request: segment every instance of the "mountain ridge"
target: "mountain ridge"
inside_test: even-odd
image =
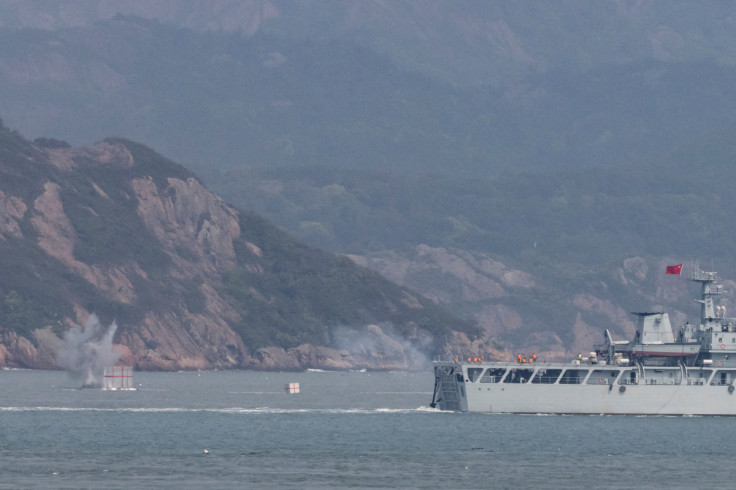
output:
[[[691,51],[656,57],[630,39],[629,56],[607,58],[587,44],[574,44],[581,54],[547,53],[546,36],[555,40],[565,31],[540,33],[520,25],[514,35],[539,45],[537,57],[549,57],[545,69],[522,69],[522,75],[501,75],[519,68],[505,57],[495,64],[478,49],[476,64],[502,79],[500,83],[454,83],[411,64],[417,57],[398,54],[404,47],[414,53],[424,49],[422,65],[450,67],[461,59],[466,42],[454,28],[440,37],[448,41],[442,49],[431,50],[410,32],[403,42],[385,39],[385,47],[355,26],[329,36],[298,36],[284,27],[261,28],[251,35],[222,30],[197,31],[152,19],[123,15],[56,30],[0,29],[0,40],[7,48],[0,57],[2,111],[25,135],[57,137],[81,146],[114,134],[144,142],[186,165],[204,165],[222,169],[245,165],[393,169],[486,177],[508,172],[616,165],[662,153],[683,139],[732,121],[736,64],[729,59],[730,46],[713,51],[719,39],[675,25]],[[509,7],[509,12],[485,12],[485,24],[492,24],[493,15],[520,16]],[[591,32],[591,25],[573,25],[572,38]],[[562,26],[576,17],[555,16],[554,9],[544,12]],[[643,30],[657,29],[650,15]],[[440,21],[436,10],[424,22]],[[391,19],[380,17],[376,29]]]
[[[115,341],[124,362],[140,369],[200,369],[223,368],[281,369],[326,368],[410,368],[438,349],[443,335],[453,336],[453,328],[476,336],[477,331],[472,323],[452,317],[428,300],[342,258],[300,243],[254,214],[232,208],[207,190],[189,171],[140,144],[114,137],[87,148],[42,148],[3,128],[0,137],[0,271],[0,365],[14,367],[55,368],[54,353],[60,349],[64,334],[73,324],[84,324],[93,312],[104,323],[117,322]],[[347,331],[366,338],[362,345],[349,344]]]
[[[113,133],[144,142],[186,165],[229,202],[259,214],[313,246],[344,254],[440,302],[463,318],[477,320],[484,333],[457,342],[457,349],[481,353],[487,344],[496,355],[546,345],[560,356],[584,348],[605,329],[628,336],[628,310],[662,308],[682,319],[691,294],[659,274],[666,264],[705,260],[726,277],[734,277],[732,210],[734,83],[733,17],[722,3],[610,1],[592,5],[578,0],[554,3],[380,2],[185,1],[154,9],[149,2],[19,3],[0,5],[2,19],[26,20],[2,26],[0,106],[24,133],[91,142]],[[118,250],[119,262],[135,254],[155,265],[172,259],[148,247],[147,227],[124,221],[134,254],[123,249],[88,210],[98,205],[116,210],[114,202],[91,199],[100,193],[88,182],[79,182],[81,200],[70,203],[68,217],[86,239],[74,243],[73,256],[93,273],[101,250]],[[5,197],[8,216],[34,214],[33,201],[44,192],[42,181],[29,180],[28,199],[12,192]],[[264,298],[247,294],[244,272],[227,275],[218,293],[252,306]],[[487,261],[533,277],[532,287],[507,285],[483,265]],[[18,169],[42,146],[59,147],[59,141],[41,137],[35,146],[16,141]],[[195,311],[208,303],[197,282],[176,291]],[[35,248],[11,252],[22,262],[32,259],[54,271],[58,261]],[[18,311],[41,316],[20,297],[9,296],[8,322],[19,319]],[[31,220],[10,220],[8,233],[36,233]],[[278,272],[289,290],[310,293],[308,285]],[[168,187],[154,177],[136,184],[147,192]],[[132,315],[129,305],[97,301],[111,311]],[[284,342],[293,342],[294,332],[284,331]],[[174,255],[193,253],[183,245]],[[345,312],[327,308],[337,319]],[[110,185],[97,186],[111,197]]]

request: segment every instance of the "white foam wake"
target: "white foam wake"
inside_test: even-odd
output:
[[[321,408],[283,408],[261,407],[250,408],[240,407],[218,408],[196,408],[166,407],[156,408],[152,407],[138,408],[132,407],[111,408],[89,407],[25,406],[27,407],[0,407],[0,412],[100,412],[123,413],[212,413],[235,414],[366,414],[401,414],[435,412],[440,412],[440,410],[427,407],[420,407],[413,409],[379,408],[366,409],[362,408],[331,409]]]

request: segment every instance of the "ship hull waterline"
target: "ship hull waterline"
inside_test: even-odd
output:
[[[669,384],[655,384],[644,382],[640,384],[619,383],[623,378],[616,369],[609,370],[617,374],[610,381],[602,377],[601,382],[591,374],[589,382],[577,384],[546,384],[529,382],[517,383],[471,381],[467,375],[468,366],[455,365],[453,374],[448,376],[438,376],[435,390],[436,406],[442,410],[467,412],[525,414],[603,415],[714,416],[736,416],[736,390],[732,384],[736,376],[736,369],[707,369],[707,377],[696,383],[678,377],[680,369],[661,369],[667,374],[671,373],[676,382]],[[510,370],[519,366],[505,365]],[[592,373],[594,369],[588,368],[588,373]]]
[[[526,414],[633,415],[669,415],[673,416],[692,415],[713,415],[736,416],[736,396],[729,394],[727,387],[661,386],[627,386],[625,392],[620,392],[614,385],[613,390],[606,386],[546,386],[512,385],[514,386],[495,387],[467,397],[467,411],[474,412]]]

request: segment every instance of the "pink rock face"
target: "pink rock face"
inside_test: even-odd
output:
[[[266,273],[262,264],[264,252],[241,228],[239,213],[205,188],[192,176],[151,177],[141,170],[125,144],[104,142],[89,148],[33,149],[28,165],[49,169],[47,180],[36,183],[37,192],[30,202],[0,190],[0,240],[27,240],[65,269],[66,273],[92,287],[96,294],[115,304],[130,307],[129,323],[116,318],[118,328],[114,334],[116,355],[126,365],[145,370],[178,370],[243,368],[256,369],[352,369],[356,368],[397,369],[421,368],[427,360],[417,352],[415,345],[431,342],[424,330],[412,326],[411,341],[398,337],[385,325],[362,324],[342,328],[343,336],[331,339],[325,332],[325,345],[302,344],[294,348],[268,347],[253,350],[233,328],[244,320],[220,292],[228,272],[236,268],[256,277]],[[73,325],[84,325],[91,313],[86,297],[70,294],[74,315],[56,320],[55,325],[36,325],[20,333],[0,327],[0,365],[51,369],[57,367],[57,355],[65,346],[61,333]],[[145,245],[160,249],[163,264],[141,259],[133,254],[113,260],[85,259],[79,248],[95,238],[89,232],[116,218],[141,225],[155,243]],[[384,298],[386,308],[421,312],[424,304],[412,293],[403,289],[396,297]],[[125,242],[135,237],[122,236],[111,239]],[[266,305],[271,300],[262,294],[260,298]],[[74,200],[82,194],[82,204]],[[153,293],[159,303],[150,300]],[[103,243],[111,244],[109,235]],[[24,219],[31,225],[22,227]]]

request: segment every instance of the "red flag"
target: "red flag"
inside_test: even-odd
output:
[[[682,273],[681,272],[683,266],[684,265],[680,264],[679,265],[667,266],[666,269],[666,274],[674,274],[678,275]]]

